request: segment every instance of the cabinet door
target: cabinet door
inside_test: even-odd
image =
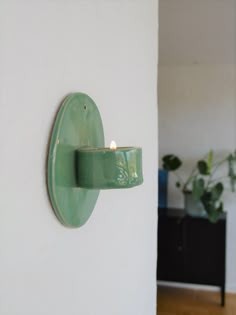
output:
[[[183,220],[179,218],[163,216],[160,216],[158,226],[158,252],[157,275],[157,280],[176,281],[183,281],[184,273],[183,274],[184,268],[183,245]]]
[[[225,220],[221,220],[215,224],[210,223],[207,219],[187,217],[184,229],[185,247],[185,273],[186,281],[192,283],[215,285],[220,285],[224,283],[225,261]]]

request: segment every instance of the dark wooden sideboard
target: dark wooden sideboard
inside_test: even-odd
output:
[[[221,305],[224,306],[225,300],[225,263],[226,241],[226,214],[223,214],[218,222],[214,224],[210,223],[207,218],[193,217],[187,215],[185,210],[169,208],[167,209],[159,209],[158,232],[158,252],[157,275],[157,280],[216,286],[220,287],[221,291]]]

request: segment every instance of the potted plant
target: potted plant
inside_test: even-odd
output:
[[[216,161],[213,151],[211,150],[206,157],[198,161],[185,181],[183,179],[178,172],[178,170],[182,164],[180,158],[173,154],[165,155],[162,159],[164,169],[169,172],[173,172],[177,178],[176,187],[182,190],[185,198],[185,210],[191,215],[205,215],[212,223],[217,222],[222,212],[224,212],[224,205],[222,199],[225,181],[228,181],[232,192],[235,192],[236,184],[236,151],[227,155],[222,159]]]

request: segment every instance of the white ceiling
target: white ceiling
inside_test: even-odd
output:
[[[159,0],[159,64],[210,64],[214,63],[223,64],[230,64],[236,62],[236,0]]]

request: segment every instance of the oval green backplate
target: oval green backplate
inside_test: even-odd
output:
[[[99,190],[90,190],[77,187],[76,166],[76,149],[83,147],[104,147],[104,137],[102,121],[96,105],[88,95],[81,93],[74,93],[67,96],[60,108],[55,121],[52,133],[48,156],[48,189],[51,203],[56,214],[61,223],[68,227],[80,227],[88,220],[94,208],[99,194]]]

